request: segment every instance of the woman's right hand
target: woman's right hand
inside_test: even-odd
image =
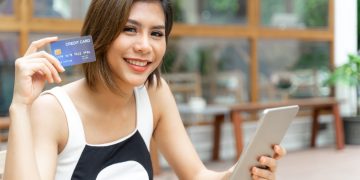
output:
[[[51,42],[55,41],[59,38],[55,37],[48,37],[32,42],[28,49],[23,57],[19,58],[15,61],[15,72],[14,93],[13,97],[12,104],[31,105],[33,101],[37,98],[43,89],[45,85],[46,80],[50,83],[60,83],[61,79],[58,72],[66,71],[55,57],[48,53],[44,51],[38,51],[38,50]]]

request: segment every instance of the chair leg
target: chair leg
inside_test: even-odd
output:
[[[239,112],[233,111],[235,112],[231,112],[231,118],[233,126],[235,139],[236,149],[236,160],[239,159],[240,156],[243,148],[243,137],[242,124],[243,120]]]
[[[338,104],[334,105],[333,104],[332,110],[334,117],[334,124],[336,135],[336,141],[337,149],[343,149],[345,145],[344,144],[344,131],[343,122],[340,116]]]
[[[224,116],[223,114],[221,115],[217,115],[215,118],[214,125],[213,123],[214,127],[213,145],[212,160],[215,161],[219,160],[220,143],[221,137],[221,126],[224,120]]]
[[[319,118],[319,110],[318,108],[314,108],[312,115],[312,128],[311,141],[310,145],[311,147],[315,147],[316,143],[316,139],[319,127],[318,116]]]

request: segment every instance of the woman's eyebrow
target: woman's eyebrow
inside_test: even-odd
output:
[[[126,22],[132,24],[136,26],[140,26],[141,27],[142,26],[141,23],[138,22],[138,21],[130,19],[128,19],[128,22]],[[165,29],[165,26],[163,25],[156,25],[151,28],[153,29]]]

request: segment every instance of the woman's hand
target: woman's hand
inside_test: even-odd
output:
[[[258,161],[263,166],[268,168],[263,169],[258,167],[253,167],[251,170],[252,178],[255,180],[267,180],[265,179],[271,180],[275,180],[276,178],[275,174],[276,172],[277,165],[276,160],[280,159],[282,157],[286,154],[286,150],[280,146],[279,145],[275,145],[274,148],[273,147],[275,153],[274,153],[273,157],[261,156]]]
[[[286,150],[280,146],[276,145],[272,148],[274,149],[274,153],[273,157],[261,156],[258,160],[261,166],[268,167],[264,169],[257,167],[252,167],[251,172],[252,178],[255,180],[274,180],[276,179],[275,175],[277,166],[276,160],[277,160],[286,155]],[[230,168],[223,177],[222,179],[226,180],[230,179],[232,173],[236,165],[236,164]]]
[[[13,97],[12,104],[31,105],[33,101],[37,98],[43,89],[45,85],[46,80],[51,83],[60,83],[61,79],[58,72],[63,72],[65,70],[57,59],[53,56],[49,54],[44,51],[38,51],[38,50],[51,42],[55,41],[59,38],[55,37],[48,37],[32,42],[28,49],[23,57],[19,58],[15,61],[15,74],[14,93]]]

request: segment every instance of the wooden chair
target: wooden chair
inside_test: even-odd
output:
[[[201,84],[202,84],[201,80],[201,76],[197,73],[189,72],[191,73],[176,73],[164,74],[164,78],[167,82],[174,96],[177,103],[181,103],[185,104],[189,102],[192,97],[202,97],[202,91]],[[199,115],[188,117],[182,116],[183,123],[185,127],[188,127],[196,125],[207,125],[212,123],[208,121],[204,121],[204,117]]]
[[[247,97],[245,89],[244,76],[242,72],[240,71],[235,71],[237,70],[233,71],[218,72],[214,75],[215,77],[211,79],[213,79],[210,83],[210,92],[212,99],[213,97],[212,102],[216,104],[232,104],[247,101]]]
[[[163,76],[164,78],[167,82],[171,90],[174,95],[177,102],[178,103],[187,103],[192,96],[200,97],[202,96],[201,83],[201,78],[199,74],[197,73],[170,73],[168,74],[164,74]]]

